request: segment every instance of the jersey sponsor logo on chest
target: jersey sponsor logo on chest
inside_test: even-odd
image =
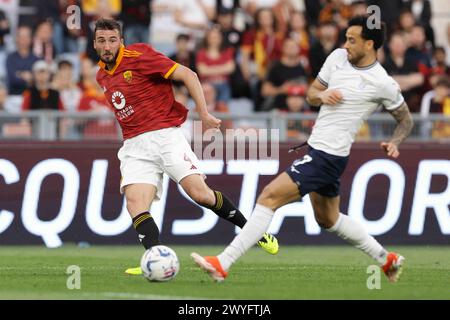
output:
[[[112,102],[116,109],[120,110],[124,108],[126,103],[126,100],[123,94],[119,91],[115,91],[112,95]]]
[[[126,118],[134,113],[134,108],[130,105],[126,106],[126,101],[125,97],[121,91],[115,91],[112,95],[111,99],[114,106],[118,111],[117,113],[116,111],[116,116],[118,120],[122,120]]]

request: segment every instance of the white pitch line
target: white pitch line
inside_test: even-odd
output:
[[[109,298],[133,299],[157,300],[211,300],[211,298],[203,297],[178,296],[168,295],[162,295],[148,294],[136,293],[114,292],[83,292],[83,295],[96,295],[103,296]]]

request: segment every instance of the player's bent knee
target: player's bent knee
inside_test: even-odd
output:
[[[136,201],[130,200],[132,201],[127,200],[127,208],[128,212],[133,213],[131,214],[136,214],[140,212],[143,212],[149,209],[145,204],[143,201]]]
[[[128,194],[126,195],[127,205],[127,209],[130,213],[134,214],[142,212],[149,210],[150,205],[151,204],[147,201],[145,196],[138,193],[131,193],[133,194]]]

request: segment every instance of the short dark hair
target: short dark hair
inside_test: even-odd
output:
[[[262,7],[258,9],[257,10],[254,15],[254,26],[257,31],[261,28],[261,25],[259,21],[262,12],[267,11],[271,13],[273,21],[272,24],[272,28],[276,31],[278,27],[278,23],[274,13],[270,7]]]
[[[433,50],[433,54],[434,54],[439,51],[444,53],[446,52],[444,48],[445,47],[440,46],[436,46]]]
[[[73,68],[73,64],[68,60],[63,59],[58,62],[58,69],[61,69],[63,67],[68,67]]]
[[[450,82],[449,78],[445,76],[440,76],[442,77],[439,77],[435,85],[435,87],[440,87],[440,86],[448,88],[450,88]]]
[[[95,24],[94,33],[94,39],[97,31],[98,30],[118,30],[119,34],[119,35],[122,39],[122,29],[120,23],[112,19],[108,19],[102,18],[98,20],[97,20]]]
[[[181,41],[181,40],[188,41],[190,40],[190,36],[188,34],[180,33],[182,34],[178,34],[176,37],[176,42]]]
[[[404,38],[403,37],[405,36],[405,32],[400,30],[396,30],[394,31],[390,34],[389,39],[388,37],[389,42],[396,36]]]
[[[357,16],[351,19],[348,23],[348,27],[355,26],[362,26],[361,37],[366,40],[372,40],[374,43],[374,49],[377,50],[383,46],[386,36],[386,24],[383,22],[380,23],[380,28],[369,28],[368,25],[369,15],[362,16]]]

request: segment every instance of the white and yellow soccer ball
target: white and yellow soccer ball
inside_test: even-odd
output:
[[[144,252],[140,262],[141,268],[143,272],[143,276],[149,281],[162,282],[171,280],[175,278],[180,268],[180,264],[177,256],[175,252],[170,248],[166,246],[162,245],[158,245],[152,247]]]

